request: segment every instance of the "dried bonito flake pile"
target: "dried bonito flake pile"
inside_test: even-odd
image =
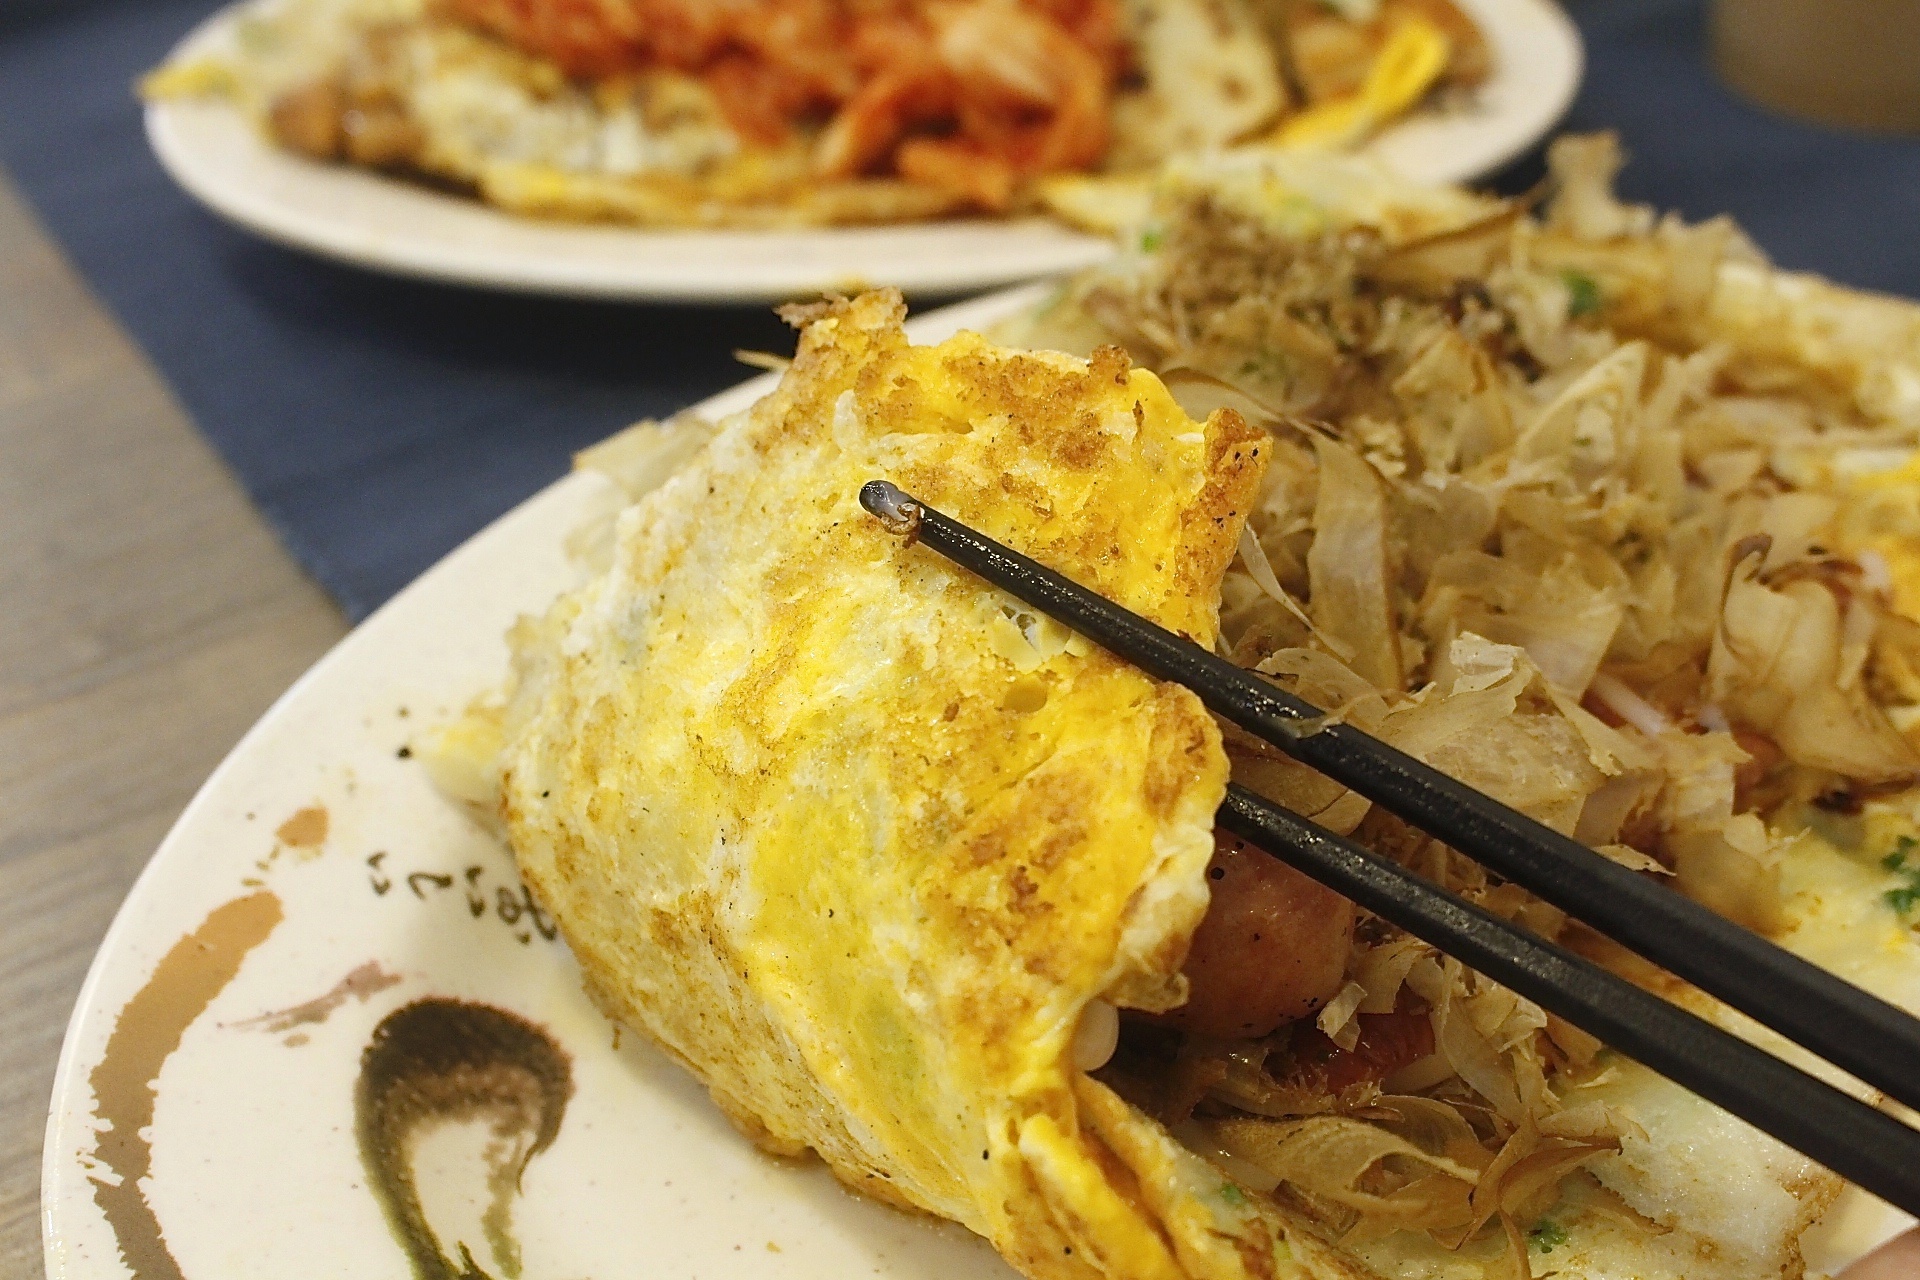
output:
[[[1273,431],[1278,453],[1225,588],[1223,643],[1237,662],[1550,825],[1756,929],[1786,930],[1793,862],[1803,831],[1911,830],[1920,695],[1920,308],[1775,271],[1726,218],[1693,225],[1615,200],[1616,144],[1605,136],[1560,140],[1544,205],[1406,189],[1351,163],[1239,157],[1193,164],[1164,178],[1135,252],[1081,277],[1001,336],[1077,350],[1116,341],[1171,385],[1191,412],[1226,403]],[[1529,1266],[1524,1226],[1646,1137],[1626,1113],[1583,1093],[1608,1058],[1585,1036],[1379,921],[1360,917],[1339,985],[1314,1018],[1251,1041],[1134,1030],[1117,1069],[1187,1137],[1250,1183],[1302,1201],[1355,1241],[1411,1227],[1452,1248],[1500,1227],[1515,1274]],[[1236,778],[1544,935],[1606,953],[1556,911],[1261,744],[1229,735]],[[1897,889],[1868,904],[1905,934]]]

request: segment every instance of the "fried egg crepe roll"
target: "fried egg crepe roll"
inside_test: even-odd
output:
[[[1293,1274],[1294,1258],[1321,1257],[1315,1275],[1347,1273],[1315,1239],[1293,1228],[1075,1066],[1075,1031],[1098,1003],[1161,1011],[1185,999],[1181,961],[1206,905],[1212,822],[1229,774],[1218,731],[1192,692],[1154,681],[862,513],[856,490],[880,476],[1203,645],[1216,639],[1218,588],[1265,464],[1266,438],[1228,409],[1194,423],[1155,378],[1111,348],[1090,359],[998,349],[969,333],[933,348],[909,345],[897,295],[873,294],[820,309],[777,391],[722,429],[701,458],[623,515],[612,568],[517,637],[517,689],[505,714],[504,811],[524,877],[561,923],[598,1000],[618,1020],[645,1031],[700,1078],[736,1125],[772,1153],[815,1152],[855,1190],[966,1224],[1029,1276],[1160,1278]]]

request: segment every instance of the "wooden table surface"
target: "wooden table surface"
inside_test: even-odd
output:
[[[42,1274],[38,1189],[42,1137],[55,1063],[68,1015],[95,948],[132,880],[201,781],[268,704],[347,629],[335,606],[293,564],[218,457],[197,434],[155,371],[69,266],[0,174],[0,678],[0,1276],[24,1279]]]

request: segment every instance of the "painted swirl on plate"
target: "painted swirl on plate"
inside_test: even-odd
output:
[[[416,1173],[417,1145],[429,1130],[448,1123],[481,1122],[491,1126],[485,1154],[486,1205],[480,1222],[495,1264],[506,1277],[520,1274],[520,1250],[511,1232],[511,1205],[526,1165],[556,1139],[573,1089],[570,1058],[542,1028],[512,1013],[484,1004],[437,997],[415,1001],[393,1012],[379,1024],[363,1054],[355,1101],[358,1142],[370,1185],[419,1280],[474,1280],[486,1276],[465,1242],[442,1240],[428,1219]]]

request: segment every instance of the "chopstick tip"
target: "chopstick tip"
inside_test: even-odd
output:
[[[922,507],[898,487],[884,480],[873,480],[863,485],[859,492],[859,501],[863,508],[878,519],[889,532],[913,538],[918,533],[923,513]]]

